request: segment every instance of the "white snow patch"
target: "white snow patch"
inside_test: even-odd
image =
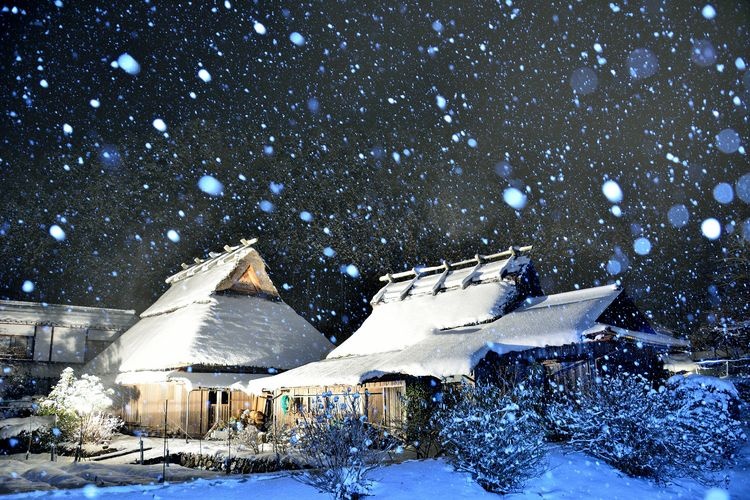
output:
[[[57,224],[53,224],[49,229],[49,233],[54,239],[58,241],[62,241],[66,239],[66,234],[64,230],[58,225]]]
[[[721,234],[721,225],[717,219],[713,218],[708,218],[703,221],[701,225],[701,230],[703,235],[707,238],[711,240],[715,240],[719,238]]]
[[[304,36],[298,32],[292,32],[289,37],[290,41],[295,45],[299,47],[305,45],[306,41]]]
[[[44,416],[33,416],[17,418],[9,418],[0,420],[0,439],[6,439],[18,436],[22,433],[29,433],[37,431],[41,429],[50,429],[55,425],[55,415],[46,415]]]
[[[711,20],[715,18],[717,13],[715,9],[712,5],[708,4],[702,8],[701,13],[704,18],[708,20]]]
[[[615,180],[609,180],[604,182],[602,186],[602,192],[608,200],[612,203],[620,203],[623,199],[623,193],[619,185]]]

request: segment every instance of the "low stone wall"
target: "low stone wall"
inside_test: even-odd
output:
[[[278,455],[274,453],[266,453],[252,456],[231,457],[229,465],[229,474],[236,474],[259,473],[274,472],[284,470],[297,470],[301,468],[295,459],[287,455]],[[226,457],[222,455],[210,455],[191,453],[180,453],[170,459],[171,463],[176,463],[182,466],[197,469],[226,472]]]

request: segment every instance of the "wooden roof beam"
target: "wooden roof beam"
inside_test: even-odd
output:
[[[483,257],[476,253],[475,258],[476,263],[475,265],[466,276],[462,279],[461,284],[461,288],[464,289],[468,287],[481,266],[485,261]]]
[[[442,263],[444,270],[441,274],[436,282],[433,286],[431,291],[432,295],[436,295],[441,288],[443,288],[444,283],[451,269],[451,265],[444,260],[443,259]]]
[[[533,249],[533,246],[524,246],[522,247],[512,247],[508,250],[492,254],[480,256],[485,261],[493,261],[505,257],[518,256]],[[410,270],[393,274],[383,275],[378,280],[384,282],[389,281],[388,275],[391,281],[395,281],[403,278],[412,277],[414,274],[414,270]],[[422,268],[420,271],[423,276],[444,270],[443,265]],[[455,262],[448,264],[454,269],[459,268],[476,262],[476,256],[475,258]]]
[[[393,283],[393,280],[390,273],[389,273],[384,276],[388,281],[388,284],[381,288],[373,298],[371,301],[371,304],[376,304],[381,301],[381,300],[387,291],[390,284]]]
[[[399,294],[399,300],[404,300],[408,295],[410,291],[423,274],[415,268],[413,270],[414,276],[412,280],[408,284]]]

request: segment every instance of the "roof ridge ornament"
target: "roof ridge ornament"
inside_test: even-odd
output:
[[[404,289],[400,292],[399,296],[399,300],[404,300],[408,295],[410,291],[423,274],[416,268],[416,267],[412,269],[414,276]]]
[[[477,272],[484,262],[484,259],[477,253],[475,257],[476,262],[475,266],[471,269],[467,275],[462,279],[461,284],[461,288],[464,289],[468,287],[475,277]]]
[[[450,264],[444,259],[442,259],[442,266],[444,269],[440,276],[438,278],[436,282],[432,287],[431,292],[433,296],[437,294],[439,290],[443,287],[445,281],[449,273],[452,268]]]
[[[533,246],[528,246],[519,247],[517,246],[512,246],[507,250],[492,254],[486,255],[475,254],[474,258],[451,263],[447,264],[452,269],[457,269],[463,267],[467,267],[472,264],[476,265],[479,260],[484,263],[502,258],[515,258],[532,250]],[[414,269],[396,273],[388,273],[380,277],[378,281],[391,283],[406,278],[412,278],[414,275]],[[433,274],[445,270],[444,266],[441,262],[441,265],[421,268],[420,272],[422,276]]]
[[[228,262],[231,258],[236,256],[236,252],[249,248],[258,241],[257,238],[245,239],[247,238],[240,238],[240,245],[235,246],[223,245],[223,252],[208,252],[208,258],[204,259],[197,257],[193,257],[194,264],[181,264],[181,270],[175,274],[167,278],[165,281],[170,284],[179,281],[184,278],[194,275],[199,272],[207,269],[220,262],[221,264]]]

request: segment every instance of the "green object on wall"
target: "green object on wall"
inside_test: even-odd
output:
[[[287,395],[282,395],[281,398],[281,409],[283,413],[284,414],[288,414],[289,410],[290,402],[290,397]]]

